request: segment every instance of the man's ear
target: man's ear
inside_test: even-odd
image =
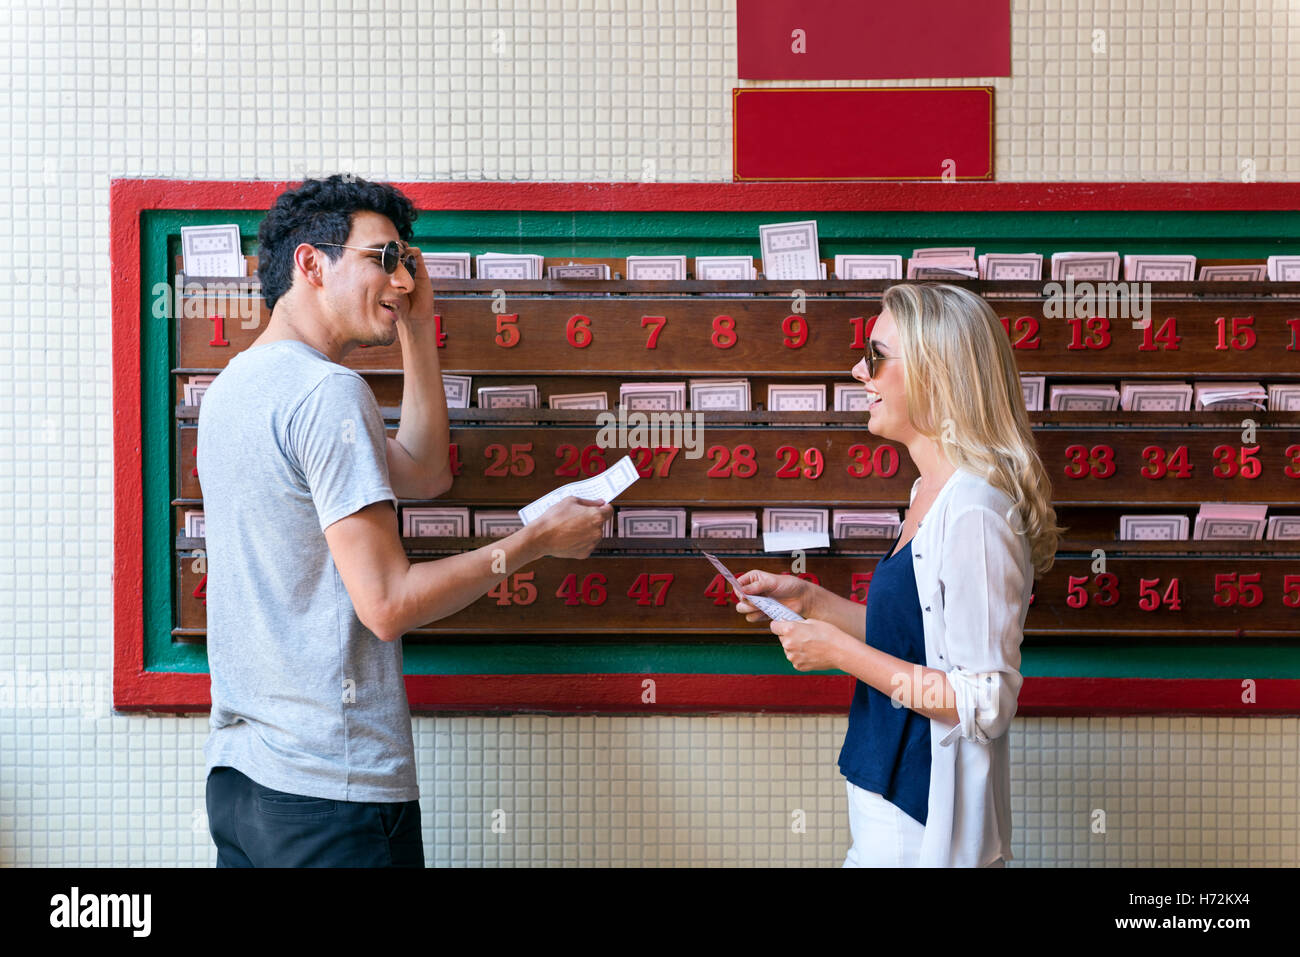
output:
[[[325,268],[325,255],[315,247],[306,243],[300,243],[294,251],[294,268],[295,276],[301,276],[308,284],[318,287],[323,286],[323,272]]]

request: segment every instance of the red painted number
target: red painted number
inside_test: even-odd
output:
[[[666,324],[666,317],[658,316],[643,316],[641,320],[641,327],[645,329],[648,325],[651,330],[648,337],[646,345],[646,349],[653,349],[657,348],[657,342],[660,334]]]
[[[604,604],[608,596],[605,588],[606,580],[604,574],[594,573],[586,576],[579,587],[576,574],[568,574],[556,592],[556,596],[565,599],[565,604],[573,606],[583,604],[591,606]]]
[[[488,591],[488,595],[495,598],[497,606],[526,605],[533,603],[537,597],[537,588],[532,582],[535,572],[529,571],[517,573],[502,581]]]
[[[1041,345],[1039,338],[1039,322],[1037,318],[1032,316],[1020,316],[1013,321],[1008,317],[1000,317],[1000,320],[1011,339],[1013,349],[1034,350],[1040,349]]]
[[[712,325],[712,331],[711,342],[713,346],[722,349],[732,348],[737,342],[734,319],[728,315],[719,315],[714,318]]]
[[[1102,317],[1091,317],[1087,318],[1072,318],[1067,320],[1072,328],[1072,339],[1067,348],[1071,350],[1099,350],[1107,348],[1111,341],[1109,319]],[[1085,323],[1089,337],[1084,339]]]
[[[1215,349],[1221,351],[1230,349],[1238,351],[1250,350],[1254,346],[1257,337],[1253,327],[1253,315],[1244,317],[1220,317],[1216,319],[1216,325],[1218,329],[1218,339]]]
[[[1067,478],[1077,479],[1091,476],[1102,479],[1108,478],[1115,474],[1116,468],[1113,457],[1114,453],[1113,448],[1107,445],[1094,446],[1090,449],[1081,445],[1073,445],[1066,448],[1065,452],[1070,464],[1063,470]]]
[[[717,459],[707,472],[707,476],[713,478],[750,478],[757,474],[758,469],[754,449],[751,445],[740,445],[731,450],[724,446],[716,445],[709,448],[706,454],[709,459]]]
[[[484,451],[485,458],[496,459],[485,470],[484,475],[491,477],[504,477],[508,475],[516,477],[527,476],[533,472],[535,464],[531,455],[532,443],[512,444],[508,452],[504,444],[491,444]]]
[[[1152,323],[1148,323],[1143,329],[1143,340],[1138,351],[1156,351],[1161,348],[1167,351],[1178,351],[1181,338],[1177,333],[1177,317],[1168,317],[1162,323],[1157,331]]]
[[[1145,477],[1151,479],[1159,479],[1169,474],[1176,478],[1185,479],[1191,477],[1193,467],[1188,461],[1187,448],[1179,445],[1170,456],[1162,447],[1149,446],[1144,448],[1142,454],[1148,464],[1139,471]]]
[[[1285,450],[1285,454],[1288,460],[1288,464],[1284,470],[1284,474],[1290,478],[1300,478],[1300,445],[1291,445]]]
[[[851,580],[850,600],[862,604],[866,604],[868,596],[870,584],[873,572],[867,572],[865,573],[852,573]]]
[[[814,448],[805,449],[801,457],[798,449],[792,446],[782,446],[776,452],[778,459],[784,460],[784,464],[776,471],[777,478],[803,478],[816,479],[822,474],[824,463],[822,452],[818,449]]]
[[[209,317],[214,324],[214,333],[213,338],[209,343],[210,346],[217,347],[229,346],[230,344],[224,337],[224,317],[218,315]]]
[[[590,318],[584,315],[574,315],[569,320],[566,326],[566,338],[570,345],[576,348],[587,348],[591,343],[593,338],[590,328]]]
[[[588,445],[580,451],[573,444],[563,444],[556,449],[556,456],[563,460],[553,473],[561,477],[582,477],[591,476],[604,471],[607,466],[604,456],[604,449],[594,445]]]
[[[1283,594],[1282,603],[1286,606],[1294,608],[1300,607],[1300,575],[1285,575],[1283,582]]]
[[[634,459],[634,465],[641,477],[648,478],[654,475],[665,478],[669,477],[670,466],[680,450],[676,447],[657,447],[652,450],[645,448],[635,448],[628,450]]]
[[[720,574],[716,574],[705,591],[705,595],[713,600],[713,605],[737,604],[738,600],[725,578]]]
[[[1161,579],[1139,579],[1139,594],[1138,605],[1141,610],[1152,611],[1164,606],[1174,611],[1180,610],[1181,606],[1179,595],[1179,579],[1175,577],[1170,582],[1162,594],[1159,589]]]
[[[512,348],[518,344],[521,338],[521,334],[517,325],[518,317],[517,313],[509,315],[498,315],[496,321],[497,330],[494,342],[499,346],[505,348]]]
[[[663,606],[669,589],[674,579],[674,575],[670,573],[642,573],[636,579],[627,593],[629,598],[634,598],[639,606]]]
[[[1254,456],[1260,451],[1258,446],[1236,448],[1221,444],[1212,451],[1219,464],[1213,470],[1214,476],[1220,478],[1232,478],[1238,475],[1247,479],[1254,479],[1260,475],[1262,467],[1260,461]]]
[[[451,443],[449,446],[449,466],[453,477],[460,475],[463,467],[459,457],[459,448],[457,443]]]
[[[883,478],[889,478],[896,474],[899,464],[899,457],[896,449],[892,446],[879,446],[873,451],[868,445],[854,445],[848,450],[853,462],[846,469],[849,475],[856,478],[868,477],[875,474]]]
[[[1214,588],[1214,605],[1222,607],[1237,605],[1244,607],[1256,607],[1262,602],[1263,592],[1260,586],[1261,573],[1225,573],[1215,575]]]
[[[866,350],[867,342],[878,316],[874,315],[869,317],[853,317],[849,320],[854,330],[854,336],[850,348],[854,350]]]
[[[1097,589],[1096,595],[1091,598],[1099,606],[1112,606],[1118,602],[1118,580],[1115,575],[1107,573],[1095,575],[1092,580]],[[1066,604],[1072,608],[1083,608],[1089,603],[1090,595],[1084,587],[1089,581],[1088,576],[1068,576]]]
[[[784,334],[783,345],[788,348],[795,349],[802,347],[806,343],[808,336],[808,325],[806,319],[798,315],[789,315],[783,320],[782,329]]]

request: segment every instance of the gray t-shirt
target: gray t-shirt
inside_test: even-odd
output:
[[[396,802],[418,799],[410,713],[403,679],[401,642],[384,643],[360,622],[322,534],[329,525],[377,501],[396,501],[388,476],[385,429],[373,394],[361,377],[302,342],[282,340],[244,350],[208,387],[200,407],[196,460],[204,498],[207,562],[207,647],[212,689],[211,732],[205,748],[206,768],[229,765],[265,787],[303,795],[345,801]]]

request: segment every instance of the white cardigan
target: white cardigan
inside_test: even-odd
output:
[[[931,774],[927,817],[919,864],[928,867],[980,867],[1011,858],[1010,767],[1008,732],[1022,684],[1020,646],[1033,583],[1031,551],[1027,536],[1015,533],[1011,499],[979,476],[959,468],[948,481],[921,522],[911,542],[915,578],[922,611],[927,666],[945,671],[956,692],[957,727],[931,719]]]

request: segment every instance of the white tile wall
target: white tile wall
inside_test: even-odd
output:
[[[442,0],[354,3],[278,0],[263,3],[63,0],[58,5],[27,1],[0,5],[0,150],[0,311],[8,346],[0,352],[0,865],[209,865],[215,857],[203,822],[202,719],[110,716],[112,455],[109,347],[108,182],[114,176],[284,180],[343,168],[380,179],[730,181],[730,89],[735,86],[734,3],[715,0],[469,4]],[[665,864],[839,864],[848,843],[843,791],[835,766],[844,717],[557,718],[528,717],[416,719],[428,861],[450,865]],[[1012,78],[932,81],[997,86],[997,178],[1004,180],[1239,180],[1293,180],[1300,172],[1300,72],[1292,65],[1300,39],[1300,16],[1293,3],[1195,1],[1014,2]],[[1015,855],[1026,865],[1300,864],[1298,719],[1023,719],[1015,729]],[[804,833],[792,831],[793,812],[803,811]],[[499,808],[504,832],[490,829]]]

